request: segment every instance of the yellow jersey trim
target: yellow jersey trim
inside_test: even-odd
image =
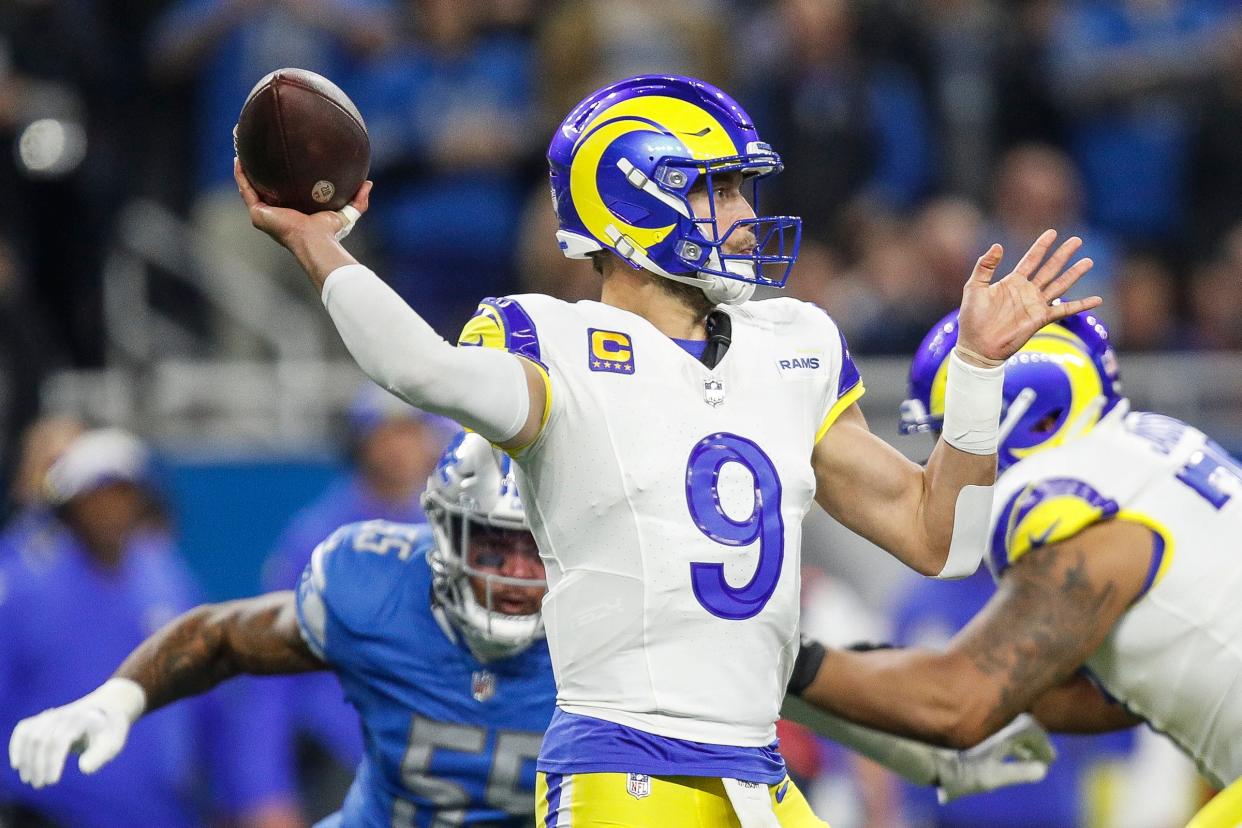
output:
[[[865,392],[865,388],[861,379],[834,403],[827,413],[816,433],[814,442],[817,444],[826,434],[845,409],[862,397]]]
[[[553,397],[552,384],[549,373],[545,367],[537,361],[521,354],[510,352],[516,356],[535,367],[543,381],[544,391],[544,407],[538,431],[530,440],[519,446],[502,449],[513,457],[524,451],[536,442],[543,433],[552,412]]]
[[[1175,545],[1173,536],[1166,526],[1154,518],[1144,513],[1131,510],[1123,509],[1116,514],[1116,519],[1137,523],[1158,534],[1163,542],[1162,557],[1158,568],[1152,580],[1135,600],[1140,599],[1162,581],[1175,555]]]

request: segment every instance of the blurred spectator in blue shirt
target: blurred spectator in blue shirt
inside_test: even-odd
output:
[[[60,525],[47,502],[45,483],[48,470],[59,457],[85,430],[85,426],[75,418],[64,416],[49,416],[35,421],[23,432],[10,489],[11,515],[0,531],[0,558],[26,548],[28,544],[38,542],[35,537],[48,531],[59,531]]]
[[[814,239],[833,241],[843,209],[856,199],[866,199],[887,210],[904,211],[912,208],[931,182],[932,164],[931,130],[924,94],[910,71],[893,62],[873,59],[858,41],[850,0],[780,0],[772,10],[740,29],[748,39],[740,53],[750,55],[750,64],[738,79],[741,100],[754,117],[764,137],[779,152],[787,168],[799,172],[774,178],[770,187],[779,208],[804,217],[804,232]]]
[[[1129,730],[1102,736],[1055,736],[1053,740],[1059,754],[1042,783],[1010,787],[998,792],[968,796],[937,807],[935,789],[903,784],[908,817],[913,824],[938,828],[1075,828],[1086,823],[1087,798],[1084,794],[1086,777],[1094,762],[1110,761],[1130,751],[1134,736]],[[898,646],[922,646],[941,647],[982,609],[995,590],[991,576],[982,568],[971,577],[956,581],[916,580],[896,607],[894,644]]]
[[[372,146],[372,176],[380,181],[371,216],[390,262],[386,274],[395,289],[443,333],[455,335],[482,296],[501,295],[515,288],[513,246],[525,192],[520,162],[544,143],[534,132],[533,45],[508,31],[489,32],[482,0],[406,0],[404,24],[413,29],[389,54],[374,63],[359,84],[358,104],[368,124]]]
[[[115,430],[88,432],[73,442],[48,472],[49,497],[61,530],[32,537],[0,561],[0,732],[8,734],[20,719],[75,698],[107,678],[129,651],[164,623],[198,602],[198,595],[159,518],[148,451],[132,436]],[[58,785],[38,790],[23,785],[5,762],[0,774],[0,807],[9,809],[16,824],[39,820],[76,828],[144,825],[171,828],[201,826],[215,816],[236,819],[243,825],[273,828],[297,825],[288,781],[275,776],[262,726],[253,722],[243,685],[234,693],[210,695],[156,712],[134,728],[126,754],[94,776],[83,776],[72,762]]]
[[[985,228],[977,243],[980,254],[992,241],[1004,245],[1006,256],[1002,269],[1006,272],[1013,267],[1032,240],[1049,227],[1055,229],[1062,241],[1077,234],[1084,241],[1075,258],[1088,257],[1095,263],[1090,272],[1070,290],[1069,298],[1098,295],[1109,301],[1120,251],[1112,233],[1105,228],[1094,226],[1083,216],[1083,183],[1073,162],[1063,151],[1047,145],[1027,144],[1014,147],[1001,158],[995,173],[993,223]]]
[[[1237,23],[1230,21],[1224,0],[1073,0],[1053,31],[1050,48],[1051,76],[1057,99],[1065,114],[1069,146],[1083,173],[1091,219],[1123,239],[1143,243],[1176,243],[1187,216],[1187,178],[1189,173],[1193,97],[1223,65],[1231,50]]]
[[[359,521],[378,519],[402,523],[421,523],[425,519],[418,499],[451,431],[447,422],[411,407],[369,382],[359,392],[348,413],[353,468],[329,486],[320,497],[300,512],[284,531],[263,570],[265,590],[294,589],[315,547],[339,526]],[[338,809],[363,753],[362,735],[356,710],[346,702],[336,674],[324,672],[264,680],[263,721],[273,716],[280,732],[276,741],[284,748],[295,746],[306,750],[281,752],[282,773],[299,775],[306,815],[314,820]]]

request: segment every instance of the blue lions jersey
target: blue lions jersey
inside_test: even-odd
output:
[[[339,819],[343,826],[404,826],[428,828],[434,824],[529,826],[534,808],[535,761],[554,706],[555,690],[548,651],[542,639],[515,657],[485,664],[476,659],[432,603],[432,574],[425,555],[434,542],[429,527],[373,521],[343,526],[316,549],[299,585],[297,603],[299,623],[307,643],[337,672],[348,701],[360,711],[366,750]]]

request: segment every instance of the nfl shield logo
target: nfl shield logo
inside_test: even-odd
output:
[[[709,378],[704,381],[704,398],[706,403],[713,407],[717,407],[724,403],[724,391],[723,384],[719,379],[713,378]]]
[[[650,795],[650,778],[647,774],[629,773],[627,783],[627,792],[636,799],[641,799]]]
[[[472,695],[475,700],[479,702],[486,702],[494,696],[496,691],[496,679],[495,675],[485,670],[472,672]]]

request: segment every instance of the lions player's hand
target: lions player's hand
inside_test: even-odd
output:
[[[960,314],[958,346],[959,356],[969,362],[985,367],[999,364],[1019,350],[1033,334],[1046,325],[1076,313],[1096,307],[1102,302],[1099,296],[1052,304],[1092,268],[1093,262],[1088,258],[1080,259],[1066,270],[1066,266],[1083,241],[1075,236],[1062,243],[1052,254],[1048,255],[1058,235],[1050,228],[1038,238],[1010,273],[997,281],[992,281],[1003,254],[1002,246],[995,244],[979,259],[964,289]]]
[[[19,774],[22,781],[36,788],[54,784],[60,780],[69,751],[80,753],[79,768],[83,774],[92,774],[115,757],[124,746],[132,723],[141,715],[145,706],[145,692],[135,683],[127,679],[111,679],[99,688],[81,699],[64,706],[47,710],[33,717],[22,720],[14,730],[9,743],[10,764]]]
[[[1004,728],[971,749],[959,752],[943,750],[937,763],[939,801],[943,804],[965,795],[984,792],[1011,785],[1033,783],[1043,779],[1056,754],[1046,732],[1033,717],[1023,713]]]
[[[253,226],[266,233],[283,246],[297,253],[296,247],[301,242],[321,236],[341,240],[352,230],[354,224],[368,209],[372,182],[368,180],[363,183],[349,204],[340,210],[306,214],[296,210],[272,206],[263,202],[244,174],[239,160],[234,158],[234,175],[240,194],[247,207]]]

